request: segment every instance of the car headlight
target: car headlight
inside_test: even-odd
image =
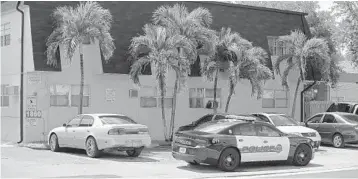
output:
[[[291,134],[297,135],[302,137],[304,136],[300,133],[298,132],[292,132]]]

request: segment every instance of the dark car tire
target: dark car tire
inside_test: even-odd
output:
[[[226,148],[221,154],[218,162],[218,166],[221,170],[229,172],[233,172],[234,171],[239,167],[241,159],[239,152],[236,149],[232,148]]]
[[[308,165],[312,158],[312,148],[305,144],[300,144],[297,148],[294,155],[292,162],[293,165],[298,166],[304,166]]]
[[[193,161],[195,162],[186,162],[190,165],[195,165],[193,166],[197,165],[200,165],[200,163]]]
[[[126,152],[128,156],[133,157],[138,157],[141,153],[143,149],[143,147],[139,148],[136,148],[132,150],[127,150]]]
[[[51,151],[55,152],[59,152],[61,149],[59,146],[58,139],[57,135],[54,133],[52,134],[51,135],[49,141],[49,143]]]
[[[88,137],[86,141],[86,152],[87,156],[91,157],[92,158],[96,158],[100,157],[101,153],[102,153],[98,148],[97,142],[96,141],[94,137]]]
[[[332,143],[335,148],[343,148],[345,145],[344,139],[342,135],[340,134],[335,134],[332,138]]]

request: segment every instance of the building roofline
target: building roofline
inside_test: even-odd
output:
[[[254,10],[266,11],[280,13],[288,14],[292,14],[304,16],[308,15],[308,13],[294,11],[284,10],[277,9],[271,8],[262,7],[254,6],[245,5],[239,4],[227,3],[212,1],[192,1],[190,2],[197,3],[208,4],[212,4],[224,6],[239,8],[253,9]]]

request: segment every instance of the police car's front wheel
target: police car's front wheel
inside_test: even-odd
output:
[[[221,155],[218,162],[218,166],[221,170],[230,172],[235,171],[235,169],[239,166],[241,158],[240,157],[240,153],[239,155],[238,151],[233,148],[228,148],[224,150]]]
[[[305,166],[309,163],[312,158],[312,150],[308,145],[302,144],[297,147],[293,160],[293,164],[296,166]]]

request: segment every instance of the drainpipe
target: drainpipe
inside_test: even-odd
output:
[[[18,143],[24,142],[23,141],[23,122],[24,124],[23,113],[24,108],[23,99],[24,93],[23,89],[24,85],[24,75],[23,77],[24,69],[24,11],[22,11],[19,7],[22,3],[23,5],[23,1],[18,1],[17,5],[16,10],[21,13],[21,58],[20,83],[20,140]]]

